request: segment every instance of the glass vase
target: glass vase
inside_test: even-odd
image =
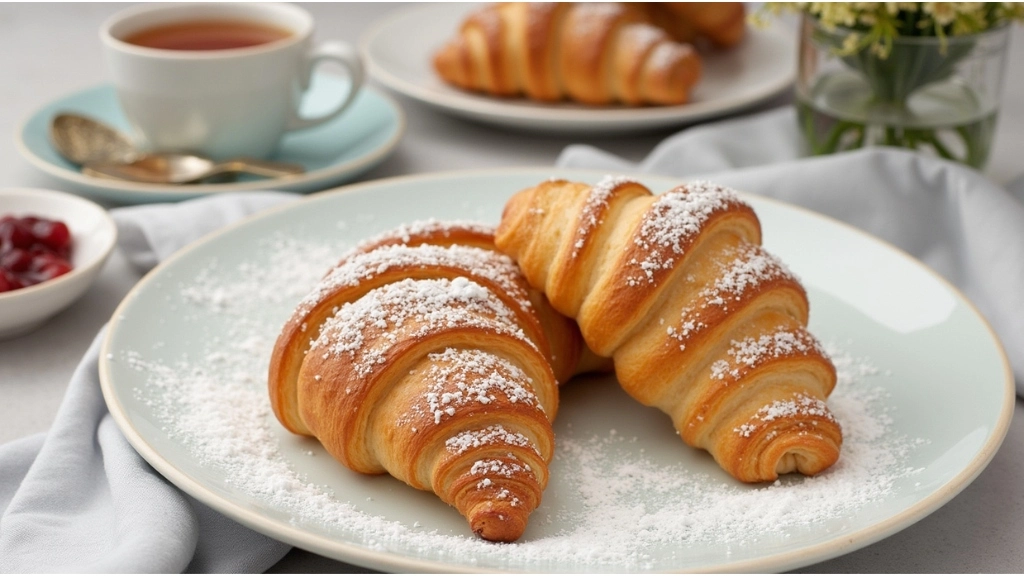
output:
[[[1009,37],[1009,25],[977,34],[942,38],[909,36],[895,37],[890,53],[884,59],[868,48],[849,54],[841,52],[851,31],[842,29],[828,30],[806,14],[802,20],[796,98],[800,126],[812,154],[827,154],[870,146],[895,146],[921,151],[981,169],[988,159],[997,117]]]

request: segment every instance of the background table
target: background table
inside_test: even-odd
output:
[[[1024,402],[1017,400],[1013,425],[1003,446],[980,477],[947,505],[913,526],[885,540],[833,560],[806,568],[807,572],[1024,572]],[[18,155],[12,135],[35,109],[57,98],[108,81],[97,34],[101,21],[125,5],[79,3],[71,4],[0,4],[0,117],[0,169],[0,187],[69,188],[37,171]],[[34,333],[0,343],[0,443],[48,429],[73,370],[95,335],[139,276],[125,273],[130,267],[116,251],[96,285],[77,303]],[[404,97],[396,97],[407,114],[407,132],[394,154],[366,175],[362,180],[437,171],[494,167],[552,165],[561,150],[570,143],[585,142],[630,160],[640,160],[672,130],[622,137],[580,137],[511,132],[450,117]],[[997,183],[1006,183],[1024,172],[1024,26],[1014,28],[1002,109],[997,127],[993,153],[985,174]],[[354,42],[378,19],[407,6],[387,3],[337,4],[305,4],[318,20],[318,39],[339,39]],[[342,572],[355,568],[295,549],[272,572]],[[744,113],[787,104],[790,96],[783,95]]]

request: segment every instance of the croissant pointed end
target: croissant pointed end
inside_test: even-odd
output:
[[[513,542],[521,537],[526,527],[527,515],[518,510],[509,510],[492,506],[485,506],[473,513],[469,519],[470,526],[474,534],[486,540],[496,542]]]
[[[465,69],[464,48],[459,41],[450,41],[440,48],[433,56],[433,64],[434,68],[440,76],[449,82],[461,87],[467,87],[469,80]]]
[[[546,481],[546,470],[541,480],[536,476],[532,467],[510,455],[506,457],[477,461],[472,468],[450,484],[456,496],[450,502],[463,514],[475,534],[484,539],[497,542],[511,542],[517,540],[525,530],[529,515],[539,506],[544,485]]]
[[[838,460],[839,448],[831,443],[822,441],[816,450],[795,449],[785,453],[779,458],[775,466],[775,471],[778,475],[796,472],[808,476],[814,476],[829,468]]]
[[[739,480],[750,483],[768,482],[776,480],[781,474],[798,473],[807,476],[814,476],[825,471],[838,461],[842,442],[838,426],[823,426],[815,433],[792,433],[782,434],[770,441],[751,446],[749,450],[744,451],[744,457],[723,466]]]
[[[501,220],[496,230],[496,237],[503,237],[515,231],[515,227],[525,214],[528,209],[531,195],[528,189],[518,191],[509,199],[504,206]]]

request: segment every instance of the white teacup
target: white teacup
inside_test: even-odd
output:
[[[141,149],[198,153],[217,158],[240,156],[266,157],[272,154],[285,132],[318,126],[340,115],[353,101],[363,81],[363,67],[356,51],[349,44],[333,41],[312,45],[314,22],[308,11],[289,4],[212,4],[196,3],[184,5],[140,5],[117,13],[102,26],[101,37],[121,105],[132,126],[137,144]],[[157,35],[162,30],[174,40],[188,42],[174,36],[173,29],[208,28],[218,25],[244,29],[248,25],[280,31],[276,39],[256,45],[223,49],[197,49],[198,43],[184,49],[144,46],[140,38]],[[313,71],[320,61],[333,61],[346,69],[351,83],[347,94],[338,94],[339,105],[324,115],[310,118],[299,116],[302,95],[309,87]],[[228,32],[217,31],[217,38],[224,39]]]

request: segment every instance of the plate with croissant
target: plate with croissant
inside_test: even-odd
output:
[[[111,320],[100,363],[102,390],[114,419],[140,454],[175,485],[222,513],[273,538],[358,566],[389,571],[661,572],[666,571],[785,571],[844,554],[904,529],[946,503],[982,471],[1006,435],[1014,402],[1013,381],[999,342],[968,300],[925,266],[870,236],[817,214],[756,195],[756,181],[738,189],[719,183],[542,168],[433,174],[363,183],[315,195],[245,221],[185,249],[150,273],[125,299]]]
[[[503,3],[482,5],[438,3],[401,11],[366,32],[359,45],[373,77],[389,88],[451,114],[491,124],[527,130],[584,133],[621,133],[672,127],[748,108],[788,89],[795,77],[796,33],[787,30],[748,27],[743,3]]]

